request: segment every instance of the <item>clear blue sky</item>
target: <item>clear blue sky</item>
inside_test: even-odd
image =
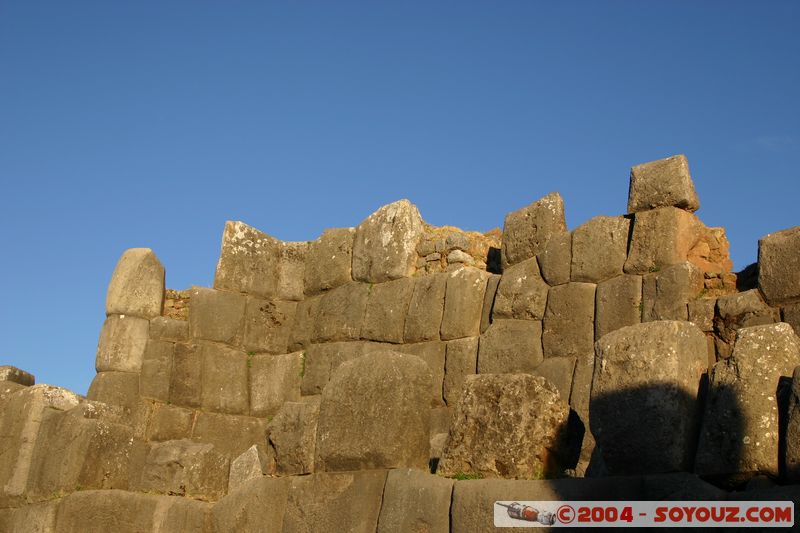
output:
[[[35,372],[37,379],[85,393],[92,378],[97,337],[103,320],[106,285],[120,253],[128,247],[152,247],[166,266],[168,287],[212,284],[224,220],[240,219],[284,240],[312,240],[326,227],[355,225],[380,205],[405,197],[417,204],[427,222],[483,230],[502,225],[504,215],[556,189],[564,196],[571,229],[595,215],[625,212],[629,166],[678,153],[687,153],[703,207],[697,214],[708,224],[727,227],[737,270],[755,260],[759,236],[798,224],[800,188],[800,2],[585,1],[254,2],[162,1],[114,2],[3,0],[0,4],[0,212],[3,260],[0,264],[0,361]]]

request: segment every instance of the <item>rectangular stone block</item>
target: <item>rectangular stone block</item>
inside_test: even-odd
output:
[[[361,342],[334,342],[336,343],[312,344],[305,351],[301,385],[301,394],[306,395],[312,395],[321,394],[322,390],[329,380],[332,372],[343,362],[363,355],[371,343]]]
[[[492,274],[487,281],[487,286],[484,295],[484,301],[481,318],[480,330],[481,334],[485,332],[491,324],[493,311],[498,288],[502,276],[498,274]]]
[[[552,287],[549,292],[543,327],[542,338],[544,357],[563,356],[580,356],[593,351],[594,339],[595,284],[572,282],[568,284]]]
[[[185,342],[189,340],[189,325],[187,320],[180,320],[163,316],[159,316],[151,319],[149,329],[149,339],[156,340],[178,342]]]
[[[291,354],[277,355],[262,354],[249,357],[250,375],[250,416],[264,417],[274,415],[285,401],[299,401],[303,369],[303,352],[296,352]]]
[[[236,490],[224,497],[214,505],[212,510],[214,533],[236,532],[282,533],[283,529],[283,519],[292,478],[286,477],[263,477],[250,480]]]
[[[360,336],[370,289],[368,284],[362,283],[350,283],[327,292],[321,298],[317,312],[312,342],[325,342],[351,340],[358,340]]]
[[[703,332],[709,332],[713,331],[715,310],[717,300],[713,298],[702,298],[689,301],[687,305],[688,313],[688,320],[700,328]]]
[[[135,373],[121,372],[99,372],[94,378],[87,393],[87,398],[91,400],[97,400],[111,405],[120,406],[128,412],[133,410],[139,398],[139,374]]]
[[[352,255],[355,232],[354,228],[335,228],[325,230],[318,239],[309,243],[304,276],[304,289],[306,296],[311,296],[352,282]]]
[[[299,301],[304,298],[304,282],[306,263],[306,258],[309,246],[309,242],[279,242],[278,253],[278,271],[277,294],[278,299],[282,300]]]
[[[425,472],[407,469],[396,469],[389,472],[386,481],[378,525],[377,533],[391,533],[401,531],[426,531],[432,533],[450,533],[450,505],[453,481]]]
[[[443,391],[445,401],[448,406],[455,406],[460,398],[466,376],[476,374],[479,342],[479,336],[447,341],[445,370]]]
[[[646,322],[658,320],[688,320],[688,302],[701,296],[704,286],[704,278],[702,272],[692,264],[687,262],[679,265],[670,266],[659,272],[643,276],[643,287],[642,300],[643,308],[642,321]]]
[[[213,444],[216,450],[232,459],[238,456],[254,444],[263,443],[267,421],[260,418],[198,411],[192,433],[192,440],[199,442]]]
[[[241,338],[246,299],[244,295],[232,292],[197,287],[192,289],[191,294],[189,318],[190,331],[192,339],[223,342],[229,344],[237,344]]]
[[[634,166],[631,170],[628,204],[628,212],[633,213],[666,206],[672,206],[692,212],[696,211],[700,206],[698,197],[691,177],[687,158],[683,155],[678,155]]]
[[[595,340],[606,334],[626,326],[634,325],[641,322],[642,310],[642,277],[634,275],[621,275],[605,281],[597,285],[595,319]]]
[[[574,377],[577,357],[551,357],[543,360],[533,371],[533,374],[543,377],[554,386],[558,391],[561,399],[565,402],[569,402],[571,395],[572,384]]]
[[[626,259],[631,222],[627,217],[617,217],[599,216],[591,219],[574,230],[572,234],[571,281],[598,283],[622,274]]]
[[[145,248],[135,248],[126,250],[118,261],[108,287],[106,299],[106,315],[128,315],[148,319],[152,318],[161,314],[164,297],[165,270],[152,250]]]
[[[653,210],[637,212],[634,218],[633,229],[628,255],[623,272],[630,274],[644,274],[657,271],[665,267],[686,262],[690,252],[700,238],[703,226],[692,213],[673,207],[664,207]]]
[[[320,397],[315,397],[313,401],[293,402],[286,402],[267,426],[267,437],[269,445],[274,451],[277,473],[284,475],[300,475],[314,472],[314,463],[317,425],[319,414]]]
[[[445,369],[446,343],[439,341],[426,342],[402,345],[394,347],[396,351],[413,355],[419,357],[425,361],[431,372],[432,378],[431,406],[440,406],[444,404],[443,397],[443,384]]]
[[[201,405],[204,410],[232,414],[248,414],[248,378],[247,355],[243,352],[222,345],[203,342],[199,345],[202,359],[202,380]]]
[[[265,298],[276,297],[278,289],[279,241],[256,229],[238,221],[229,221],[225,224],[219,261],[215,273],[214,288],[224,290],[249,294]]]
[[[295,313],[295,317],[293,321],[293,326],[290,331],[288,346],[288,351],[296,351],[301,350],[309,346],[314,335],[317,314],[321,297],[317,296],[298,302]]]
[[[58,505],[58,501],[49,501],[35,504],[30,504],[14,509],[5,509],[0,511],[0,531],[19,533],[56,533],[56,513]]]
[[[139,372],[141,366],[144,352],[148,338],[149,322],[145,319],[132,316],[120,315],[110,315],[104,322],[99,339],[96,358],[96,368],[97,372],[110,371]]]
[[[563,200],[558,192],[554,192],[523,208],[508,214],[505,218],[502,239],[502,266],[504,270],[510,266],[538,255],[546,246],[549,240],[554,236],[567,231],[564,213]]]
[[[176,343],[173,358],[173,364],[170,379],[170,402],[175,405],[191,407],[200,407],[202,398],[202,377],[203,361],[202,354],[198,345],[192,344]]]
[[[542,321],[498,319],[494,321],[487,331],[480,338],[478,361],[478,373],[484,374],[517,373],[530,373],[543,361],[542,346]]]
[[[195,411],[185,408],[156,402],[154,408],[147,425],[147,430],[146,437],[148,441],[160,441],[185,439],[190,437],[193,423],[195,416]]]
[[[446,286],[445,304],[441,328],[441,339],[450,340],[458,338],[478,336],[480,332],[480,327],[485,290],[490,274],[471,267],[463,267],[449,273]]]
[[[800,298],[800,259],[800,226],[769,234],[759,240],[758,271],[758,284],[768,303],[773,306],[779,305],[796,301]]]
[[[414,278],[401,278],[396,280],[371,285],[369,291],[361,337],[368,340],[397,343],[402,343],[404,339],[404,328],[415,283]]]
[[[504,319],[541,320],[544,315],[548,291],[549,287],[541,277],[536,258],[532,258],[521,262],[505,270],[499,284],[494,304],[493,319]]]
[[[170,400],[169,396],[173,359],[175,348],[175,342],[150,339],[146,345],[139,382],[139,394],[144,397],[160,400],[165,402]]]
[[[0,381],[10,381],[25,386],[31,386],[35,384],[35,377],[31,374],[25,371],[10,365],[0,366]]]
[[[589,410],[590,398],[595,362],[595,356],[593,352],[576,357],[576,362],[569,400],[570,406],[579,416],[588,431],[589,425]]]
[[[408,309],[404,327],[404,341],[409,343],[433,340],[438,340],[443,316],[447,274],[433,274],[414,278],[414,286]]]
[[[550,285],[553,286],[564,284],[570,282],[572,254],[572,234],[566,232],[553,235],[544,248],[537,256],[542,278]]]
[[[287,352],[288,344],[296,313],[297,302],[290,301],[268,300],[256,297],[248,297],[245,310],[244,323],[244,336],[242,346],[246,352],[265,352],[275,354],[282,354]]]

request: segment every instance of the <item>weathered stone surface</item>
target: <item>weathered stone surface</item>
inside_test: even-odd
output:
[[[275,297],[278,291],[279,241],[256,229],[238,221],[228,221],[225,225],[222,240],[221,251],[215,274],[214,288],[224,290],[245,293],[266,298]]]
[[[56,533],[56,513],[58,501],[49,501],[36,504],[30,504],[14,509],[8,509],[0,510],[0,531],[19,533]]]
[[[160,400],[166,402],[169,398],[172,367],[175,348],[175,343],[167,341],[150,339],[147,343],[143,358],[139,382],[139,394],[144,397]]]
[[[424,232],[424,224],[417,208],[407,200],[401,200],[382,207],[366,219],[357,227],[353,249],[353,279],[366,282],[377,283],[410,276],[415,272],[417,255],[416,247]]]
[[[242,344],[245,351],[264,352],[275,354],[286,353],[288,347],[291,330],[293,326],[296,313],[297,303],[292,301],[268,300],[255,297],[248,297],[245,309],[244,322],[244,336]]]
[[[577,357],[575,367],[574,374],[569,401],[572,409],[576,412],[588,431],[589,427],[589,414],[590,398],[595,365],[595,359],[594,352]]]
[[[323,389],[330,379],[331,374],[341,363],[361,356],[374,347],[373,343],[360,341],[356,342],[338,342],[310,345],[305,351],[301,385],[301,395],[316,395],[321,394]]]
[[[212,510],[214,533],[240,532],[279,533],[283,532],[283,519],[292,478],[284,477],[280,478],[262,477],[250,480],[215,504]]]
[[[321,297],[317,296],[298,302],[295,313],[295,317],[290,332],[288,343],[288,350],[293,351],[301,350],[309,346],[314,335],[314,331]]]
[[[450,504],[453,481],[449,480],[421,471],[405,469],[396,469],[389,472],[386,480],[377,531],[378,533],[411,532],[450,533]]]
[[[785,306],[782,310],[782,314],[783,322],[789,323],[793,328],[796,334],[800,335],[800,304],[790,304]]]
[[[448,340],[479,335],[484,296],[489,274],[483,271],[470,267],[463,267],[449,273],[446,286],[445,304],[441,327],[441,340]]]
[[[467,377],[465,389],[456,409],[454,420],[444,452],[438,466],[438,473],[451,476],[460,473],[475,473],[485,477],[538,478],[559,473],[561,467],[557,455],[563,442],[569,408],[552,385],[543,378],[526,374],[486,374]]]
[[[628,212],[633,213],[661,207],[672,206],[694,212],[701,206],[689,171],[688,161],[684,155],[674,156],[634,166],[631,170],[628,204]]]
[[[91,400],[96,400],[125,408],[128,411],[132,410],[139,397],[139,374],[126,372],[99,372],[94,378],[87,393],[87,398]]]
[[[542,251],[553,236],[567,231],[564,213],[563,200],[559,193],[555,192],[549,194],[530,205],[508,214],[505,218],[502,239],[502,265],[504,270],[508,267],[525,260],[534,257]]]
[[[354,228],[335,228],[324,231],[318,240],[310,242],[306,260],[304,290],[306,295],[312,295],[335,288],[353,281],[351,273],[355,232]]]
[[[202,353],[197,344],[190,344],[176,343],[170,379],[170,402],[180,406],[197,407],[201,405],[202,378],[203,360]]]
[[[704,285],[703,273],[693,264],[688,262],[668,267],[659,272],[643,276],[642,297],[642,322],[658,320],[688,320],[688,302],[696,298],[702,293]]]
[[[267,422],[265,419],[250,417],[198,411],[192,431],[192,441],[212,444],[216,451],[230,458],[237,457],[252,445],[264,442],[264,434]]]
[[[299,401],[303,367],[303,352],[296,352],[291,354],[279,355],[262,355],[248,356],[250,369],[250,414],[254,416],[263,417],[276,414],[285,401]]]
[[[493,319],[507,318],[529,320],[540,320],[544,317],[547,295],[549,287],[541,277],[536,257],[516,264],[505,270],[499,284],[493,310]]]
[[[730,273],[733,267],[733,263],[729,254],[730,245],[726,235],[725,229],[720,227],[704,227],[703,223],[698,223],[700,234],[699,240],[691,250],[688,255],[688,261],[694,264],[702,271],[708,273],[722,274]]]
[[[370,290],[370,285],[362,283],[350,283],[327,292],[321,298],[317,312],[312,342],[324,342],[350,340],[358,340],[360,336],[368,298]]]
[[[687,322],[671,321],[658,321],[629,326],[608,334],[597,341],[595,370],[591,393],[590,418],[591,430],[601,449],[606,466],[611,474],[633,474],[666,472],[690,469],[697,416],[697,395],[701,377],[707,367],[706,338],[697,327]]]
[[[425,342],[395,346],[391,348],[398,352],[416,356],[425,361],[431,374],[431,406],[434,407],[444,405],[443,394],[443,384],[445,372],[446,343],[438,341]],[[364,353],[369,353],[372,349],[367,348]]]
[[[791,386],[789,387],[787,416],[786,435],[785,440],[786,444],[784,461],[785,463],[786,479],[792,483],[796,483],[800,482],[800,367],[796,367],[793,372]]]
[[[415,285],[415,280],[407,277],[387,282],[376,284],[370,286],[364,321],[361,332],[361,337],[370,340],[397,343],[402,343],[404,339],[404,329],[406,317],[409,309],[409,305]]]
[[[580,356],[593,351],[594,331],[595,284],[572,282],[567,284],[552,287],[549,292],[543,325],[542,340],[544,357],[563,356]]]
[[[486,332],[480,338],[478,361],[478,373],[483,374],[518,373],[530,372],[540,364],[543,359],[541,339],[542,333],[542,321],[498,319],[494,321]]]
[[[781,384],[781,378],[791,376],[794,368],[800,364],[800,342],[789,324],[779,323],[739,329],[732,357],[714,365],[710,380],[709,392],[694,469],[699,475],[747,478],[760,473],[776,477],[778,473],[779,441],[779,404],[776,392]]]
[[[721,297],[717,301],[717,314],[714,318],[714,329],[717,339],[717,350],[721,358],[728,358],[731,354],[736,338],[736,334],[741,328],[780,322],[780,315],[778,310],[767,305],[764,301],[758,288],[746,291]]]
[[[179,440],[190,437],[194,418],[194,412],[190,409],[164,404],[157,403],[154,408],[147,427],[147,441],[154,441]]]
[[[0,367],[0,381],[10,381],[25,386],[31,386],[35,384],[35,378],[32,374],[13,366],[5,365]]]
[[[630,274],[644,274],[658,271],[665,267],[685,262],[691,250],[699,240],[702,226],[693,214],[675,207],[665,207],[636,213],[634,220],[628,258],[624,267],[624,272]]]
[[[430,433],[432,436],[440,433],[449,433],[451,425],[454,408],[449,406],[447,407],[441,407],[431,408],[430,413]]]
[[[568,402],[571,396],[571,391],[577,357],[552,357],[544,360],[533,370],[533,374],[543,377],[556,388],[563,401]]]
[[[596,293],[595,320],[595,339],[599,339],[606,334],[626,326],[634,325],[641,322],[642,308],[642,277],[634,275],[621,275],[605,281],[597,285]]]
[[[188,321],[161,316],[150,319],[149,334],[150,340],[157,340],[179,342],[185,342],[189,340],[189,328]]]
[[[800,299],[800,226],[769,234],[759,239],[758,284],[769,305],[779,305]]]
[[[414,356],[385,351],[372,353],[342,364],[334,371],[330,381],[323,391],[317,433],[315,466],[317,471],[332,471],[403,467],[426,468],[428,461],[431,374],[425,362]]]
[[[717,300],[713,298],[702,298],[689,301],[687,305],[688,311],[688,320],[705,332],[711,332],[714,328],[714,323],[715,309],[717,304]]]
[[[148,339],[149,322],[145,319],[132,316],[111,315],[104,322],[99,339],[96,358],[96,368],[97,372],[110,371],[138,372],[141,367],[144,352]]]
[[[445,401],[448,406],[455,406],[460,399],[466,376],[476,374],[479,342],[478,336],[447,341],[445,371],[443,385],[443,393]]]
[[[591,219],[577,228],[572,232],[571,281],[598,283],[622,274],[627,255],[627,249],[631,223],[630,219],[623,217],[598,216]]]
[[[269,444],[274,451],[276,463],[277,473],[281,475],[296,475],[312,473],[314,469],[314,462],[317,426],[319,414],[319,396],[312,401],[296,402],[286,402],[267,426],[267,436]]]
[[[564,284],[570,282],[572,255],[572,233],[559,233],[552,236],[542,251],[537,256],[542,277],[548,284],[552,286]]]
[[[279,242],[278,251],[278,270],[277,293],[278,299],[283,300],[298,301],[304,299],[304,283],[306,264],[306,258],[309,248],[309,242]]]
[[[198,287],[194,287],[191,292],[189,320],[191,338],[196,339],[208,340],[234,344],[240,340],[245,310],[246,298],[243,294]]]
[[[491,323],[493,310],[498,287],[502,276],[498,274],[493,274],[488,278],[486,289],[484,295],[484,302],[481,317],[480,332],[483,333],[487,330]]]
[[[200,349],[199,353],[202,358],[202,382],[201,405],[204,410],[233,414],[248,414],[248,380],[247,355],[243,352],[222,345],[203,342],[199,345]]]
[[[164,296],[165,270],[153,251],[147,248],[135,248],[126,250],[118,261],[108,288],[106,300],[106,315],[130,315],[146,319],[155,317],[161,314]]]
[[[243,485],[249,480],[260,477],[269,473],[271,461],[262,446],[257,445],[253,445],[230,463],[230,473],[228,479],[228,493]]]
[[[357,533],[372,533],[376,531],[386,476],[386,470],[356,472],[319,473],[292,478],[283,523],[283,532],[288,533],[312,531],[322,528],[327,531],[337,531]]]
[[[415,278],[413,292],[409,304],[404,327],[404,340],[408,343],[419,342],[431,340],[438,340],[443,316],[446,286],[448,275],[441,273]]]

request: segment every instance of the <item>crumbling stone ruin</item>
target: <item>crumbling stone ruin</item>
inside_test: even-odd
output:
[[[0,369],[0,531],[57,532],[490,531],[494,500],[706,500],[711,499],[800,500],[800,437],[800,227],[769,234],[759,241],[759,262],[739,275],[733,273],[724,229],[706,227],[694,213],[700,208],[685,156],[676,156],[632,168],[627,215],[595,218],[569,232],[560,195],[553,193],[507,216],[502,230],[483,234],[427,225],[414,205],[404,200],[382,207],[355,228],[329,229],[313,242],[281,242],[241,222],[226,222],[213,288],[164,289],[165,269],[149,248],[125,251],[111,277],[96,358],[97,373],[86,398],[56,386],[34,384],[34,376],[10,366]]]

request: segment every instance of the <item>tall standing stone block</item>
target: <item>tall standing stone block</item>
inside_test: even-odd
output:
[[[372,285],[369,294],[361,337],[370,340],[397,343],[402,343],[404,339],[404,328],[410,302],[415,285],[414,279],[409,278],[402,278],[393,281]]]
[[[593,352],[594,332],[595,284],[573,282],[550,288],[543,324],[542,338],[544,357],[563,356],[580,356]]]
[[[568,283],[570,280],[572,256],[572,233],[561,233],[553,235],[538,256],[539,265],[542,277],[549,285],[553,286]]]
[[[303,355],[300,351],[291,354],[279,355],[262,355],[248,356],[250,369],[250,414],[254,416],[263,417],[275,414],[285,401],[300,401],[300,391],[303,369]]]
[[[478,358],[478,373],[485,374],[516,373],[531,372],[542,362],[543,358],[541,338],[542,334],[542,328],[541,321],[499,319],[494,321],[485,333],[481,335]]]
[[[461,396],[466,376],[477,374],[477,361],[479,342],[477,337],[468,338],[458,339],[447,342],[445,370],[443,388],[443,393],[446,404],[451,407],[456,405]]]
[[[429,341],[420,343],[406,344],[394,346],[390,348],[400,353],[409,354],[420,358],[426,363],[431,373],[431,407],[443,405],[443,384],[445,371],[446,343],[441,341]],[[377,348],[368,348],[364,352],[368,353]]]
[[[87,393],[87,398],[91,400],[97,400],[112,405],[120,406],[130,412],[134,409],[139,398],[140,376],[138,373],[123,372],[101,372],[96,375],[91,384]]]
[[[614,475],[656,473],[690,469],[696,428],[697,396],[701,377],[707,367],[707,348],[705,335],[693,323],[674,321],[657,321],[626,327],[603,336],[596,344],[596,357],[590,407],[591,430],[602,451],[608,471]]]
[[[701,225],[694,215],[684,210],[673,207],[665,207],[657,209],[635,213],[632,237],[627,261],[624,266],[625,273],[634,274],[644,274],[658,271],[665,267],[685,262],[700,238]]]
[[[642,285],[642,322],[660,320],[688,320],[688,302],[699,297],[704,288],[704,275],[693,263],[686,262],[681,264],[668,267],[661,271],[656,273],[644,275]]]
[[[142,318],[149,319],[161,314],[164,296],[165,280],[165,270],[153,251],[147,248],[134,248],[125,251],[118,262],[109,285],[106,300],[106,315],[131,315]]]
[[[245,351],[260,352],[266,352],[274,354],[282,354],[287,352],[291,331],[294,324],[298,303],[293,301],[268,300],[256,297],[248,297],[245,308],[244,317],[244,334],[242,344]]]
[[[502,265],[504,269],[510,266],[535,256],[543,251],[549,240],[554,236],[567,231],[564,213],[563,200],[559,193],[554,192],[523,208],[508,214],[505,218],[502,239]]]
[[[232,414],[246,414],[248,410],[248,378],[247,357],[245,353],[225,346],[209,343],[201,343],[200,348],[200,354],[202,358],[202,389],[201,404],[204,410]]]
[[[96,368],[97,372],[110,371],[138,372],[141,368],[145,349],[148,341],[149,322],[145,319],[127,315],[110,315],[104,322],[99,339],[96,358]]]
[[[306,258],[309,247],[309,242],[279,242],[278,251],[279,258],[278,267],[277,297],[282,300],[298,301],[304,299],[304,283],[306,264]]]
[[[472,267],[462,267],[448,274],[446,289],[444,312],[441,327],[441,339],[446,340],[479,335],[485,291],[490,274]]]
[[[625,217],[617,217],[599,216],[591,219],[573,231],[572,236],[571,281],[597,283],[614,277],[623,273],[623,269],[627,256],[627,250],[630,228],[630,220]]]
[[[209,340],[233,344],[239,341],[241,337],[246,300],[245,296],[237,293],[197,287],[193,289],[190,304],[189,323],[191,336],[195,339]]]
[[[171,404],[190,407],[200,407],[201,400],[203,360],[199,347],[195,344],[177,343],[175,347],[170,382],[170,389],[169,396]]]
[[[316,471],[333,471],[407,467],[425,469],[429,459],[429,439],[431,374],[425,362],[414,356],[385,351],[372,353],[344,363],[333,373],[331,380],[323,391],[316,440]]]
[[[260,231],[239,221],[228,221],[225,225],[222,241],[220,258],[217,265],[214,282],[215,289],[245,293],[266,298],[275,297],[278,291],[279,268],[279,241]]]
[[[314,462],[317,426],[319,414],[319,400],[315,401],[293,402],[284,403],[273,419],[269,423],[267,427],[267,439],[275,454],[277,474],[285,475],[295,475],[312,473],[314,469]]]
[[[329,291],[321,297],[313,326],[312,342],[328,342],[333,341],[356,340],[360,339],[370,288],[368,284],[354,282]]]
[[[415,272],[417,256],[416,247],[424,232],[424,224],[417,208],[407,200],[401,200],[382,207],[366,219],[357,227],[353,249],[353,278],[358,281],[377,283],[410,276]]]
[[[418,277],[414,279],[414,286],[404,326],[404,340],[408,343],[438,340],[443,316],[446,286],[448,275],[442,273]]]
[[[319,238],[309,244],[304,274],[304,290],[306,295],[312,295],[338,287],[352,281],[351,271],[352,267],[353,245],[356,231],[352,228],[336,228],[325,230]]]
[[[513,265],[505,270],[499,283],[493,310],[493,318],[497,319],[504,318],[528,320],[541,320],[544,315],[549,286],[541,277],[536,257]]]
[[[668,206],[672,206],[692,212],[698,210],[700,206],[698,197],[691,177],[687,158],[683,155],[674,156],[635,166],[631,169],[628,205],[628,212],[633,213]]]
[[[634,325],[641,322],[642,308],[642,277],[634,275],[621,275],[601,283],[597,285],[596,296],[595,339],[599,339],[606,334],[626,326]]]
[[[386,480],[377,533],[413,532],[450,533],[450,505],[453,481],[421,471],[406,469],[397,469],[389,472]]]
[[[800,300],[800,226],[767,235],[759,240],[758,284],[768,303],[773,306]]]

